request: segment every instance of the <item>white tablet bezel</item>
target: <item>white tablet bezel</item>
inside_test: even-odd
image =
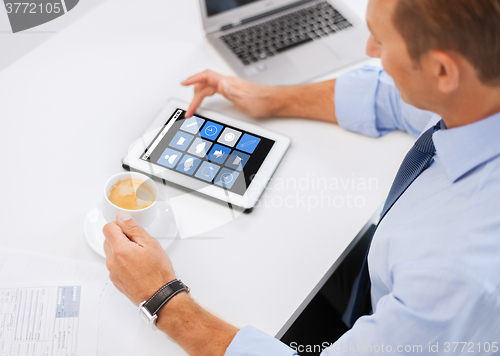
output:
[[[253,124],[232,118],[220,113],[206,109],[198,109],[196,114],[240,129],[275,141],[275,142],[244,195],[239,195],[216,185],[209,185],[189,176],[140,159],[160,131],[171,117],[176,109],[180,108],[186,110],[188,104],[176,99],[172,99],[166,105],[162,111],[148,128],[145,133],[130,145],[128,153],[123,160],[123,165],[132,170],[141,172],[147,175],[161,179],[217,199],[249,210],[254,207],[289,147],[291,142],[290,138]]]

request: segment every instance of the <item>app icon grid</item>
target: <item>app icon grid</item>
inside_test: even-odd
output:
[[[226,189],[230,189],[238,178],[241,172],[260,142],[260,138],[208,120],[194,116],[185,120],[168,145],[186,153],[184,154],[167,147],[156,163],[220,186]]]

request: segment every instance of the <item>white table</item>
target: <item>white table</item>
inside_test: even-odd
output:
[[[86,211],[100,199],[100,193],[107,178],[121,170],[120,161],[133,139],[144,130],[169,96],[190,101],[193,89],[181,87],[179,83],[190,75],[208,68],[231,75],[229,68],[204,39],[196,0],[153,0],[131,1],[109,0],[79,21],[58,34],[0,73],[0,100],[2,171],[0,178],[2,202],[0,209],[1,229],[0,244],[104,264],[104,260],[90,249],[84,238],[83,221]],[[350,133],[330,124],[290,118],[258,121],[261,125],[292,137],[292,145],[261,199],[262,205],[249,214],[240,214],[223,205],[184,192],[172,187],[165,187],[176,214],[183,239],[175,241],[168,250],[178,274],[192,289],[193,296],[203,305],[237,326],[251,324],[275,336],[383,202],[398,167],[413,140],[405,134],[394,133],[377,140]],[[131,355],[183,354],[181,350],[164,336],[142,325]],[[206,106],[249,121],[222,98],[206,100]],[[362,12],[367,0],[350,1],[358,12]]]

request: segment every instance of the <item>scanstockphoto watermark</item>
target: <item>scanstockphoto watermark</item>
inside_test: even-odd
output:
[[[13,33],[20,32],[43,24],[62,16],[74,8],[78,4],[79,0],[42,0],[20,1],[4,0],[4,4]]]
[[[430,342],[426,345],[411,344],[401,345],[394,345],[379,343],[381,344],[372,344],[364,342],[350,343],[346,344],[325,342],[313,345],[305,345],[295,342],[291,342],[289,346],[295,351],[299,353],[310,352],[340,353],[366,353],[377,354],[382,353],[415,354],[419,353],[426,354],[451,353],[453,354],[460,353],[475,353],[482,354],[491,352],[496,353],[500,350],[499,346],[499,342],[477,342],[455,341],[441,343],[437,342],[433,343]]]
[[[411,354],[427,352],[423,345],[400,345],[392,346],[394,345],[376,344],[374,345],[363,342],[344,344],[325,342],[321,344],[311,345],[302,345],[292,341],[289,346],[295,351],[299,353],[310,352],[340,353],[357,353],[361,352],[366,353],[407,353]]]
[[[358,177],[353,174],[348,177],[325,177],[310,173],[307,173],[301,177],[276,178],[271,181],[258,201],[257,206],[271,207],[276,208],[301,208],[310,211],[315,209],[332,208],[363,208],[366,204],[366,196],[368,191],[379,191],[379,179],[372,177]]]

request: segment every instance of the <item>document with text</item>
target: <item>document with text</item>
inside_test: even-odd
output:
[[[52,287],[31,287],[25,288],[13,287],[0,289],[0,301],[1,305],[0,314],[0,355],[77,355],[81,290],[81,286],[56,286]]]
[[[109,282],[108,275],[104,265],[72,260],[31,252],[0,247],[0,356],[94,356],[127,356],[132,348],[141,321],[134,305]]]
[[[98,314],[90,312],[92,308],[98,308],[100,288],[99,284],[86,284],[75,285],[22,287],[16,286],[0,287],[0,356],[16,355],[23,356],[61,356],[96,355],[97,343]]]

